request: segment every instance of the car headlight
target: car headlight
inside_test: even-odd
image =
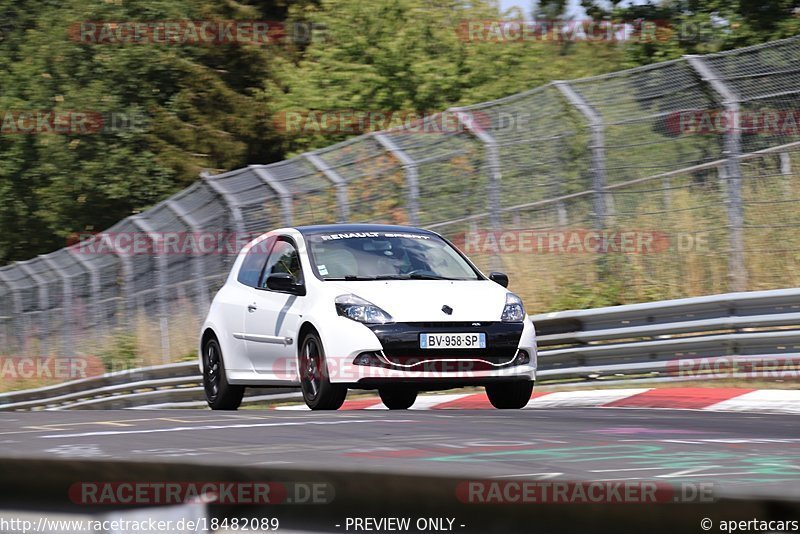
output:
[[[386,312],[379,307],[368,301],[353,294],[339,295],[335,300],[335,304],[338,315],[342,316],[361,323],[378,324],[383,324],[392,322],[393,318]]]
[[[501,316],[501,320],[504,322],[520,322],[524,320],[525,316],[525,311],[521,298],[511,292],[506,295],[506,303]]]

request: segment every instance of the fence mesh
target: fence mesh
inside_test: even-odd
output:
[[[155,364],[193,352],[197,329],[240,247],[255,234],[281,226],[342,222],[410,223],[434,229],[455,242],[484,269],[501,268],[510,274],[512,289],[521,294],[531,312],[654,300],[741,290],[797,286],[800,281],[800,214],[795,206],[800,197],[800,141],[796,103],[800,92],[800,37],[734,51],[682,59],[597,77],[552,83],[518,95],[444,112],[447,116],[426,117],[423,124],[365,135],[285,161],[210,175],[158,205],[76,245],[31,260],[0,268],[0,340],[6,353],[95,354],[117,345],[121,336],[136,337],[141,355]],[[445,122],[458,128],[436,128]]]

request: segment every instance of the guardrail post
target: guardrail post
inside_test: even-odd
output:
[[[460,125],[483,144],[486,152],[486,166],[488,175],[487,188],[487,205],[489,224],[493,232],[499,232],[501,228],[501,187],[502,177],[499,150],[497,143],[493,136],[476,124],[469,112],[461,108],[450,108],[447,112],[453,112]],[[497,270],[502,269],[502,261],[496,252],[490,259],[490,269]]]
[[[192,265],[192,274],[195,279],[196,289],[199,299],[198,303],[202,309],[200,316],[206,314],[210,306],[209,296],[205,280],[205,271],[203,263],[203,257],[199,249],[195,249],[193,254],[190,258]],[[198,235],[201,231],[201,226],[176,200],[169,199],[165,201],[165,206],[180,220],[189,228]],[[200,238],[199,234],[196,238]],[[194,240],[196,244],[197,239]]]
[[[161,336],[162,359],[164,363],[168,363],[170,359],[169,315],[167,299],[167,262],[164,250],[162,250],[160,245],[161,241],[157,233],[147,220],[140,215],[135,215],[130,217],[131,222],[138,228],[142,230],[148,237],[152,245],[156,260],[156,266],[155,271],[157,283],[157,297],[159,321]]]
[[[62,281],[62,318],[63,322],[62,327],[63,345],[61,355],[68,357],[72,356],[74,352],[74,345],[72,323],[74,313],[71,308],[72,304],[72,282],[70,277],[66,275],[61,267],[50,258],[44,255],[38,256]]]
[[[388,137],[383,133],[377,132],[372,134],[375,140],[386,150],[402,164],[405,172],[408,191],[407,196],[407,209],[410,225],[415,226],[419,226],[419,185],[418,166],[417,162],[398,146]]]
[[[272,176],[264,166],[254,165],[249,166],[259,179],[266,185],[272,189],[280,198],[282,209],[283,222],[284,226],[291,226],[293,221],[293,204],[292,193],[278,180]]]
[[[741,153],[740,98],[725,84],[720,76],[700,56],[685,56],[688,63],[700,76],[722,99],[721,103],[729,116],[732,127],[727,129],[724,141],[725,145],[723,154],[727,160],[723,168],[727,194],[726,202],[729,230],[729,249],[728,266],[729,290],[736,292],[747,290],[747,272],[745,262],[744,239],[744,217],[742,195],[742,175],[739,160]]]
[[[333,183],[336,188],[339,214],[338,223],[345,223],[349,218],[349,205],[347,185],[346,181],[323,160],[313,152],[302,154],[314,167]]]

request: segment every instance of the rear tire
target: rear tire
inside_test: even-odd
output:
[[[503,382],[492,384],[486,384],[485,389],[490,402],[496,409],[521,409],[527,405],[531,397],[534,385],[534,381],[520,381],[516,382]]]
[[[314,332],[309,332],[302,341],[298,358],[301,388],[305,402],[311,410],[338,410],[344,402],[347,394],[347,387],[330,383],[323,346],[319,336]]]
[[[418,392],[416,390],[408,388],[379,388],[379,395],[381,400],[386,407],[391,410],[405,410],[411,407],[414,403],[417,397]]]
[[[212,336],[204,345],[203,352],[203,382],[207,403],[212,410],[237,410],[242,402],[245,386],[230,385],[227,380],[222,352],[218,340]]]

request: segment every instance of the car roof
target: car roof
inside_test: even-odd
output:
[[[410,226],[371,224],[327,224],[323,225],[312,225],[295,227],[303,236],[330,233],[373,232],[393,232],[420,233],[436,235],[434,232]]]

